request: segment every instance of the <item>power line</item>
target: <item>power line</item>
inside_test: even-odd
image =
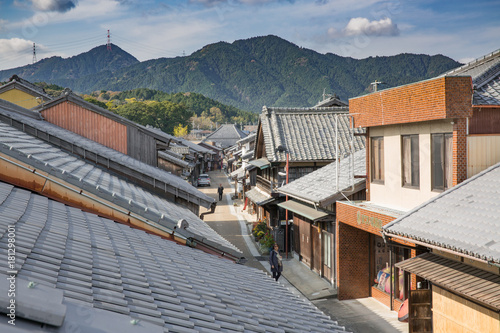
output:
[[[183,50],[170,50],[156,47],[133,40],[124,37],[116,34],[114,34],[114,38],[117,40],[125,42],[130,44],[141,49],[146,49],[153,52],[158,54],[159,53],[162,57],[166,54],[177,56],[181,54],[182,54]]]

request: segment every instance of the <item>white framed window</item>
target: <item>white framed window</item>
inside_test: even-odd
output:
[[[403,135],[402,138],[402,185],[405,187],[419,187],[419,177],[420,173],[419,162],[419,138],[418,134],[416,135]]]
[[[384,182],[384,137],[372,137],[371,140],[371,182],[380,183]]]
[[[431,135],[431,155],[432,171],[431,169],[432,177],[432,190],[445,190],[452,187],[452,177],[453,137],[453,133],[440,133]]]

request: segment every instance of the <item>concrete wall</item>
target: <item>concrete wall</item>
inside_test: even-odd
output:
[[[438,121],[424,122],[376,127],[370,128],[370,137],[384,136],[384,157],[385,179],[383,184],[373,183],[370,184],[370,201],[383,205],[406,211],[426,201],[440,193],[431,189],[431,133],[449,133],[453,132],[453,124],[448,120],[442,120]],[[419,188],[402,187],[401,135],[419,134],[419,152],[420,184]]]

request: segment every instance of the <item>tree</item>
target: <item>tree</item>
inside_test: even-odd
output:
[[[105,109],[109,109],[108,108],[107,104],[96,99],[91,97],[85,97],[84,100],[100,107]]]
[[[188,125],[184,126],[183,126],[180,124],[179,124],[174,128],[174,132],[173,135],[177,137],[184,137],[188,135]]]
[[[128,104],[117,106],[116,111],[118,114],[144,126],[149,125],[161,129],[164,133],[173,134],[175,126],[186,126],[189,130],[189,120],[193,114],[184,105],[180,104],[176,104],[168,101],[158,102],[153,101],[145,102],[138,102],[126,103]]]

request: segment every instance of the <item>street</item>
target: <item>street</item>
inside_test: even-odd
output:
[[[246,265],[268,272],[267,271],[255,256],[256,254],[249,249],[242,233],[242,226],[240,222],[237,218],[231,211],[235,207],[231,207],[227,197],[232,195],[234,191],[231,188],[225,173],[219,170],[209,172],[211,180],[211,186],[197,187],[200,191],[214,198],[217,202],[217,206],[214,213],[206,215],[204,217],[205,222],[218,233],[237,247],[243,252],[243,256],[247,259]],[[218,196],[217,189],[220,183],[224,188],[224,192],[222,200],[218,202]]]

